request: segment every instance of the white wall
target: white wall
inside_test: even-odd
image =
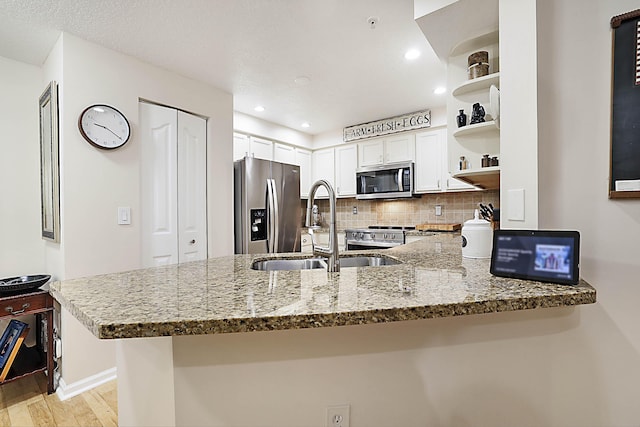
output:
[[[138,103],[140,98],[179,108],[208,117],[208,223],[209,257],[233,254],[232,155],[232,96],[215,88],[158,68],[68,34],[63,34],[44,65],[45,79],[55,79],[59,81],[61,156],[61,198],[62,244],[48,248],[48,254],[61,264],[59,278],[64,279],[141,268],[140,189],[140,146],[138,136]],[[70,384],[115,366],[115,350],[113,341],[101,341],[91,335],[67,312],[62,311],[63,358],[61,372],[66,383]],[[126,115],[132,127],[132,137],[124,147],[111,151],[99,150],[88,144],[81,136],[77,127],[78,115],[88,106],[96,103],[106,103],[114,106]],[[116,214],[118,206],[130,206],[132,211],[132,224],[127,226],[117,225]]]
[[[580,230],[582,239],[581,267],[583,276],[598,290],[598,305],[596,310],[586,311],[582,320],[593,329],[582,328],[590,343],[592,357],[598,361],[598,369],[592,373],[605,381],[602,391],[607,397],[601,402],[585,401],[583,406],[609,414],[607,425],[638,425],[640,410],[628,398],[640,396],[640,336],[638,329],[640,314],[636,303],[640,300],[639,280],[640,262],[638,243],[640,236],[640,200],[608,200],[611,93],[611,49],[612,31],[609,24],[611,17],[637,9],[638,1],[626,0],[598,2],[538,0],[539,25],[546,30],[539,33],[538,48],[540,137],[539,142],[540,226],[546,228],[564,228]],[[585,66],[584,57],[599,58]]]
[[[499,4],[500,56],[500,103],[501,119],[500,124],[501,210],[501,227],[509,229],[538,229],[538,173],[537,150],[538,146],[537,95],[536,20],[536,0],[501,0]],[[523,189],[523,197],[515,196],[524,203],[517,203],[510,195]],[[524,210],[522,220],[515,212]],[[547,31],[542,27],[541,32]]]
[[[285,127],[251,116],[238,112],[233,112],[233,124],[234,130],[243,133],[268,139],[287,143],[308,149],[311,148],[313,138],[309,134]]]
[[[40,198],[40,172],[38,98],[47,85],[42,85],[42,70],[36,67],[0,57],[0,91],[2,98],[0,105],[0,127],[2,134],[0,141],[0,190],[0,278],[29,274],[47,274],[44,255],[44,243],[41,237]]]

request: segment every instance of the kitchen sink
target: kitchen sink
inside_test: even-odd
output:
[[[298,259],[278,259],[262,260],[256,261],[252,264],[251,268],[255,270],[267,271],[286,270],[326,269],[326,261],[322,258],[302,258]],[[340,257],[340,268],[379,266],[399,265],[401,262],[392,258],[381,256],[354,256],[350,257]]]

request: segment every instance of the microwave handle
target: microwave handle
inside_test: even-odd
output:
[[[398,185],[398,191],[403,192],[403,168],[399,168],[398,171],[397,179]]]

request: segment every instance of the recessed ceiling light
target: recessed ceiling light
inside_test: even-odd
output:
[[[420,55],[420,51],[419,51],[416,49],[411,49],[407,51],[404,56],[406,60],[412,60],[417,59]]]
[[[263,106],[259,105],[254,108],[254,110],[257,112],[262,112],[266,109]]]
[[[305,86],[309,84],[310,82],[310,78],[306,76],[299,76],[294,79],[295,84],[299,85],[300,86]]]
[[[439,94],[444,94],[446,92],[446,88],[441,86],[442,87],[436,87],[434,90],[434,94],[441,95]]]
[[[308,122],[303,122],[301,125],[301,127],[305,128],[309,128],[310,127],[310,123]]]

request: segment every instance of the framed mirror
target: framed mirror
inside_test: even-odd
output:
[[[41,213],[42,235],[43,239],[59,243],[60,237],[59,168],[58,122],[58,107],[57,84],[53,80],[39,98],[40,146],[41,170]]]

